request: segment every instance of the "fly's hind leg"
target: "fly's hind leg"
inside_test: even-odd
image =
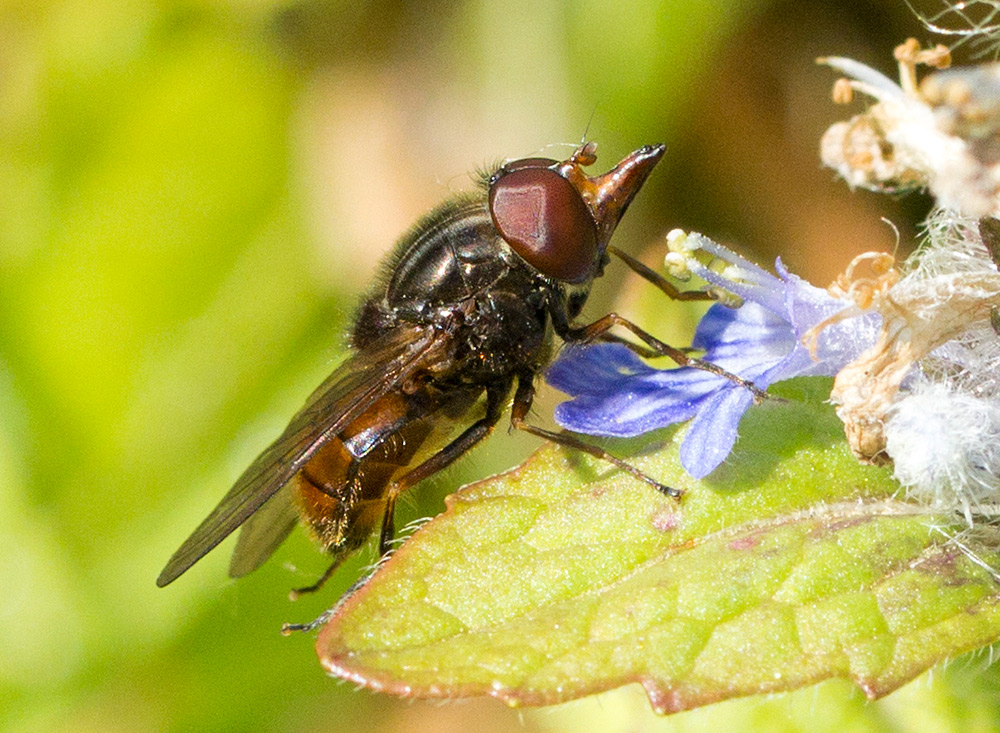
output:
[[[511,423],[513,427],[558,444],[582,451],[613,465],[646,483],[667,496],[678,498],[684,493],[680,490],[666,485],[649,476],[634,466],[620,459],[599,447],[585,442],[567,433],[551,431],[530,424],[526,422],[534,397],[534,373],[519,374],[511,415]]]
[[[314,593],[321,589],[347,557],[349,553],[338,553],[338,555],[331,563],[318,580],[311,585],[292,589],[289,593],[289,601],[295,601],[303,595]],[[327,489],[322,486],[316,479],[310,476],[308,470],[304,469],[299,476],[320,492],[327,493]],[[361,464],[355,460],[350,467],[344,482],[348,484],[355,480]]]
[[[347,555],[343,554],[334,560],[318,580],[314,583],[308,586],[292,589],[289,593],[289,600],[296,601],[302,595],[313,593],[321,589],[323,586],[340,566]]]
[[[438,452],[396,480],[388,489],[386,495],[386,505],[379,538],[379,555],[384,557],[392,552],[391,544],[394,536],[393,514],[397,497],[406,490],[447,467],[489,435],[501,417],[512,382],[508,381],[486,388],[486,414],[467,428],[455,439]]]

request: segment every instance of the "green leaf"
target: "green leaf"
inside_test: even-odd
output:
[[[680,470],[677,457],[678,433],[664,432],[640,443],[629,459],[642,470],[687,491],[678,504],[604,464],[545,445],[521,467],[463,489],[449,499],[447,511],[417,531],[367,583],[339,605],[317,642],[321,662],[331,673],[376,689],[413,697],[495,696],[512,705],[552,704],[635,681],[643,684],[656,711],[672,712],[742,695],[788,690],[833,677],[850,678],[872,698],[891,691],[939,661],[1000,638],[999,584],[989,568],[998,558],[982,549],[957,544],[944,518],[892,497],[899,490],[887,470],[859,465],[845,446],[839,422],[821,399],[830,386],[826,380],[801,380],[781,386],[786,402],[775,401],[751,411],[742,425],[740,443],[727,463],[708,480],[695,482]]]

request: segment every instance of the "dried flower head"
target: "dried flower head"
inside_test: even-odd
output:
[[[923,50],[912,38],[894,50],[900,73],[899,85],[873,69],[848,58],[832,57],[819,60],[851,78],[838,80],[834,94],[835,101],[850,101],[855,90],[878,100],[863,113],[830,127],[821,141],[821,158],[851,185],[889,193],[928,187],[941,206],[971,217],[1000,215],[1000,66],[992,64],[948,70],[951,55],[944,46]],[[940,69],[918,83],[917,68],[920,64]]]
[[[863,460],[880,464],[890,458],[899,463],[899,450],[888,450],[885,428],[898,404],[909,392],[899,393],[907,379],[916,380],[918,376],[936,382],[949,382],[954,390],[964,391],[962,384],[976,385],[979,390],[999,380],[995,368],[1000,358],[1000,343],[991,326],[991,311],[1000,305],[1000,277],[988,247],[983,242],[977,222],[941,211],[928,223],[928,240],[905,266],[907,271],[897,282],[871,301],[871,309],[883,316],[877,342],[837,374],[831,398],[836,404],[853,450]]]

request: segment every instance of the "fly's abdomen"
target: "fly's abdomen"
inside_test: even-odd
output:
[[[294,492],[303,521],[308,525],[326,551],[334,554],[353,551],[364,543],[381,520],[386,489],[397,473],[410,464],[432,429],[426,419],[414,419],[414,406],[409,396],[398,392],[391,392],[377,401],[338,435],[327,442],[295,477]]]
[[[385,507],[387,490],[391,483],[441,447],[450,435],[454,420],[464,415],[475,401],[477,394],[461,391],[446,396],[425,387],[413,395],[402,391],[390,392],[378,400],[319,450],[294,479],[294,495],[302,519],[326,551],[333,555],[349,553],[362,546],[381,521]]]

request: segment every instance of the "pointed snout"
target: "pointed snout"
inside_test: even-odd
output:
[[[607,245],[614,231],[634,197],[642,187],[652,170],[663,156],[665,151],[665,144],[644,146],[628,155],[616,166],[605,174],[593,177],[583,176],[580,168],[576,168],[574,183],[590,209],[597,226],[598,244],[602,248]]]

